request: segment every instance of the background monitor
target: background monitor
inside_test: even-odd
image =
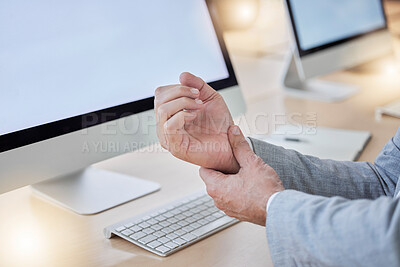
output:
[[[318,82],[313,84],[305,83],[307,79],[322,75],[361,64],[391,52],[392,46],[390,35],[387,28],[387,24],[382,1],[378,0],[286,0],[288,15],[292,33],[296,44],[293,51],[293,57],[288,74],[285,78],[285,85],[292,88],[303,89],[324,95],[328,98],[332,97],[339,101],[355,92],[347,86],[330,83],[330,84]],[[320,88],[311,88],[315,86]]]
[[[223,39],[216,25],[218,19],[210,14],[205,0],[179,0],[170,2],[162,0],[136,1],[121,0],[115,1],[95,0],[83,1],[73,0],[56,4],[49,0],[26,1],[8,1],[0,3],[0,89],[2,93],[0,100],[0,193],[42,181],[33,187],[61,204],[79,213],[86,214],[98,212],[158,189],[159,185],[149,182],[86,167],[95,163],[157,142],[153,106],[155,88],[162,85],[178,83],[179,73],[189,71],[201,77],[223,95],[234,114],[244,111],[245,107]]]

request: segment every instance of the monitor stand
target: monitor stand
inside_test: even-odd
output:
[[[81,171],[69,175],[51,179],[32,185],[35,193],[77,213],[83,215],[88,215],[98,213],[140,197],[156,191],[160,189],[160,185],[153,182],[140,179],[126,175],[90,167]]]
[[[287,65],[287,69],[283,81],[283,83],[286,93],[291,96],[322,101],[329,102],[341,101],[346,99],[352,96],[358,92],[358,88],[354,86],[346,85],[348,84],[329,81],[314,79],[307,80],[301,77],[293,54],[292,54]]]

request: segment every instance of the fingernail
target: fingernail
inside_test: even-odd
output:
[[[233,126],[232,130],[232,134],[235,135],[240,135],[240,130],[238,126]]]
[[[199,99],[195,99],[195,102],[198,104],[202,104],[203,102],[203,101]]]
[[[199,95],[199,90],[194,88],[191,88],[190,90],[192,93],[197,95],[198,93]]]

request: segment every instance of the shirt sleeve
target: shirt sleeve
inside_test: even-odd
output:
[[[311,194],[329,197],[336,196],[341,196],[350,199],[359,199],[364,198],[371,199],[375,199],[381,196],[389,196],[393,197],[396,191],[396,187],[400,174],[400,128],[394,137],[389,141],[377,158],[374,164],[367,162],[338,161],[325,159],[320,159],[316,157],[301,154],[296,151],[277,146],[253,138],[249,138],[253,147],[253,151],[275,170],[281,179],[285,189],[291,189]]]
[[[268,199],[266,208],[267,214],[267,218],[268,216],[268,214],[269,208],[273,200],[280,192],[277,192],[275,193]]]

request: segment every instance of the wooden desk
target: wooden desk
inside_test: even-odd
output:
[[[99,164],[98,167],[144,178],[162,184],[162,190],[158,192],[94,216],[80,216],[32,195],[29,186],[0,195],[0,266],[175,266],[272,266],[264,228],[247,223],[239,223],[167,258],[158,257],[119,238],[105,239],[102,233],[103,227],[148,210],[202,188],[203,184],[199,177],[197,167],[183,162],[160,150],[159,145],[145,151],[130,153]],[[233,59],[248,105],[248,112],[241,122],[245,120],[248,127],[247,132],[262,131],[268,132],[266,126],[270,127],[275,123],[272,114],[288,114],[299,113],[298,121],[306,121],[307,112],[316,113],[316,125],[351,129],[368,130],[372,132],[373,138],[365,151],[361,156],[361,160],[373,160],[382,147],[395,132],[400,123],[398,119],[386,117],[380,122],[374,121],[374,108],[400,97],[400,78],[395,76],[386,76],[378,73],[355,70],[332,74],[325,78],[356,84],[362,87],[361,93],[350,99],[343,102],[330,104],[307,100],[301,100],[285,97],[279,84],[280,74],[283,68],[282,56],[271,56],[263,58],[249,58],[233,55]]]

